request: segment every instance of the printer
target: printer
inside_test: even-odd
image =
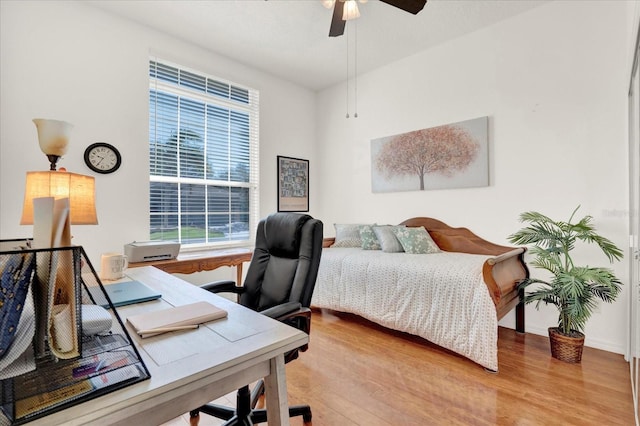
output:
[[[168,241],[151,241],[137,242],[136,241],[124,245],[124,254],[127,256],[128,262],[133,263],[150,261],[167,260],[176,258],[180,249],[180,243]]]

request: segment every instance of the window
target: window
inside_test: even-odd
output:
[[[171,64],[150,60],[149,123],[150,187],[150,239],[178,241],[184,246],[215,245],[246,243],[251,239],[258,215],[258,92]]]

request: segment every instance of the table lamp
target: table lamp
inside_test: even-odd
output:
[[[68,224],[98,224],[95,206],[95,181],[93,177],[68,172],[63,168],[56,170],[57,160],[66,153],[72,125],[63,121],[44,119],[33,119],[37,129],[40,148],[50,161],[50,171],[43,171],[27,172],[25,194],[22,215],[20,224],[25,225],[34,224],[34,237],[36,236],[36,229],[42,226],[36,222],[43,216],[34,211],[34,199],[36,206],[44,200],[50,200],[49,206],[60,201],[63,208],[67,208]],[[52,243],[50,247],[58,244]],[[50,228],[51,224],[45,224]]]

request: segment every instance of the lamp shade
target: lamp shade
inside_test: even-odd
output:
[[[356,0],[345,0],[342,19],[345,21],[352,20],[360,17],[360,13],[357,4]]]
[[[37,128],[39,145],[43,153],[50,155],[62,156],[66,154],[70,133],[74,125],[63,121],[47,119],[32,119]]]
[[[42,197],[69,198],[70,208],[70,224],[98,224],[95,203],[95,181],[94,177],[61,171],[41,171],[39,172],[27,172],[24,204],[20,224],[25,225],[33,224],[33,199]]]

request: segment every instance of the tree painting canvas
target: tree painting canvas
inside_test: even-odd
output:
[[[372,171],[372,189],[373,193],[489,186],[488,135],[488,116],[474,119],[376,139],[371,141]]]

